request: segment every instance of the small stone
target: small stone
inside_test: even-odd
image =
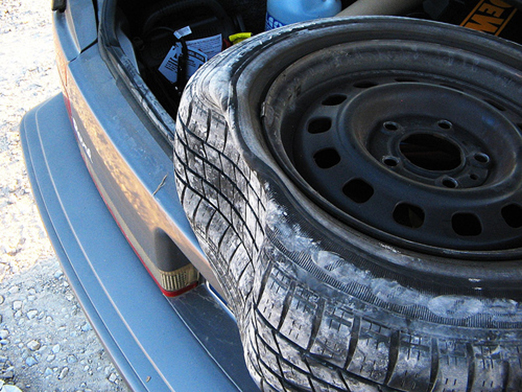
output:
[[[21,309],[23,304],[22,301],[18,300],[14,300],[12,304],[12,308],[15,312],[16,311]]]
[[[25,362],[28,367],[30,367],[36,365],[38,363],[37,359],[31,356],[30,356],[26,358]]]
[[[92,328],[90,324],[91,323],[86,322],[86,323],[82,325],[81,329],[83,332],[87,332],[91,330],[92,330]]]
[[[12,287],[8,290],[10,294],[15,294],[19,292],[19,287],[15,285],[15,286]]]
[[[71,354],[67,356],[67,361],[69,364],[76,363],[77,361],[77,359],[75,355]]]
[[[33,340],[28,343],[27,342],[27,346],[31,351],[35,351],[41,348],[41,343],[40,342],[36,340]]]
[[[46,359],[48,363],[49,362],[52,362],[56,357],[56,355],[55,354],[51,354],[49,355],[48,355]]]
[[[7,346],[9,344],[9,340],[5,339],[1,339],[3,340],[0,340],[0,345],[5,346]]]
[[[108,378],[108,380],[112,383],[116,383],[116,382],[118,378],[118,377],[115,373],[111,373]]]
[[[18,386],[10,385],[4,385],[1,390],[3,392],[22,392],[22,390],[17,387]]]
[[[63,271],[59,270],[58,270],[54,273],[54,277],[57,279],[58,279],[63,276]]]
[[[47,367],[44,372],[44,375],[47,376],[47,377],[52,375],[53,373],[52,369],[51,369],[48,367]]]
[[[0,305],[4,303],[5,299],[4,296],[0,295]]]
[[[56,354],[57,353],[60,351],[60,345],[58,344],[54,345],[52,348],[52,352]]]
[[[60,372],[60,374],[58,376],[58,380],[61,380],[66,377],[69,371],[69,368],[68,367],[64,367]]]
[[[38,311],[34,309],[30,310],[29,310],[26,315],[27,315],[27,318],[31,320],[35,318],[38,314]]]
[[[9,332],[8,331],[4,329],[5,330],[0,330],[0,339],[5,339],[9,336]]]

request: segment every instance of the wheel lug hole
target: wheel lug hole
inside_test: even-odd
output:
[[[439,120],[437,123],[438,127],[441,129],[446,130],[450,130],[453,128],[453,124],[450,121],[446,120]]]
[[[454,189],[458,187],[458,181],[451,177],[444,177],[441,182],[442,185],[447,188]]]
[[[400,162],[400,159],[396,157],[392,156],[385,156],[382,158],[382,162],[387,166],[392,168],[398,166]]]
[[[393,121],[387,121],[383,123],[383,128],[388,131],[393,132],[394,132],[400,129],[400,125],[397,123]]]
[[[473,157],[475,161],[481,164],[487,164],[490,162],[490,158],[487,154],[483,153],[475,153]]]

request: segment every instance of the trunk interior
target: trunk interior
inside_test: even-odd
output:
[[[145,83],[145,90],[141,94],[153,109],[160,118],[167,114],[175,121],[180,96],[189,77],[209,58],[233,44],[230,38],[233,34],[245,32],[256,34],[265,30],[266,1],[246,0],[157,0],[144,4],[136,0],[119,1],[109,4],[114,7],[115,28],[106,31],[115,31],[120,46],[134,68],[131,72]],[[495,34],[508,39],[520,42],[522,26],[522,12],[515,8],[521,5],[515,0],[505,2],[482,0],[417,0],[419,5],[405,16],[436,20],[465,26]],[[172,133],[168,129],[172,121],[159,119],[167,128],[163,133],[167,136]],[[343,9],[355,2],[348,0],[342,0]],[[504,10],[505,20],[496,16]],[[144,90],[143,83],[138,83],[138,90]]]
[[[175,119],[179,99],[186,82],[195,69],[217,52],[221,51],[231,44],[228,37],[235,33],[248,31],[254,34],[263,31],[266,8],[265,2],[246,0],[222,0],[218,1],[210,0],[161,0],[149,3],[145,6],[139,1],[118,1],[117,20],[117,28],[120,44],[138,71],[140,76],[169,115]],[[177,38],[174,33],[190,26],[190,32],[185,36]],[[172,55],[168,57],[170,50]]]
[[[198,67],[215,54],[225,49],[232,44],[230,36],[239,33],[257,34],[265,30],[266,1],[244,0],[158,0],[145,4],[134,0],[117,2],[115,11],[116,19],[115,29],[108,29],[116,32],[119,44],[141,78],[165,111],[175,120],[180,95],[188,79]],[[181,37],[174,33],[186,34],[186,27],[190,27],[190,33]],[[342,0],[343,7],[350,4],[350,0]]]

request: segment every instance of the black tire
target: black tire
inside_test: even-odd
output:
[[[295,137],[295,132],[285,133],[295,116],[307,112],[300,108],[302,95],[311,101],[330,88],[328,77],[340,84],[345,76],[361,72],[365,81],[370,73],[380,79],[385,71],[398,83],[441,89],[459,101],[459,97],[486,102],[488,112],[506,119],[506,130],[517,149],[522,123],[522,57],[520,47],[484,34],[435,23],[410,19],[372,17],[338,21],[329,20],[293,26],[260,35],[213,59],[200,70],[186,88],[178,114],[174,157],[179,195],[188,218],[222,286],[226,299],[237,319],[248,368],[262,390],[359,391],[522,391],[522,295],[521,228],[511,227],[509,242],[496,237],[448,231],[433,241],[429,235],[409,234],[419,229],[415,224],[395,230],[385,213],[378,222],[343,207],[298,169],[287,139]],[[410,172],[396,172],[371,159],[367,170],[376,170],[377,182],[386,184],[403,179],[411,194],[433,194],[433,204],[421,204],[425,214],[432,216],[447,208],[464,208],[457,200],[465,193],[473,215],[502,198],[517,215],[520,191],[518,153],[502,143],[504,153],[516,158],[508,164],[492,150],[488,155],[489,171],[482,184],[456,189],[414,178]],[[396,59],[400,56],[416,58],[411,62]],[[396,183],[397,193],[405,195],[401,185]],[[372,185],[374,195],[381,192],[377,185]],[[358,178],[371,182],[362,172]],[[377,83],[367,83],[365,92]]]

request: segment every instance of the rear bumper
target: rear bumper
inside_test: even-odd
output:
[[[21,125],[21,135],[27,169],[41,215],[54,248],[72,287],[91,323],[125,380],[134,391],[203,391],[256,390],[243,362],[240,342],[235,322],[225,308],[217,305],[216,300],[204,285],[173,300],[164,297],[126,240],[100,196],[81,157],[65,107],[62,96],[58,95],[34,109],[25,116]]]

